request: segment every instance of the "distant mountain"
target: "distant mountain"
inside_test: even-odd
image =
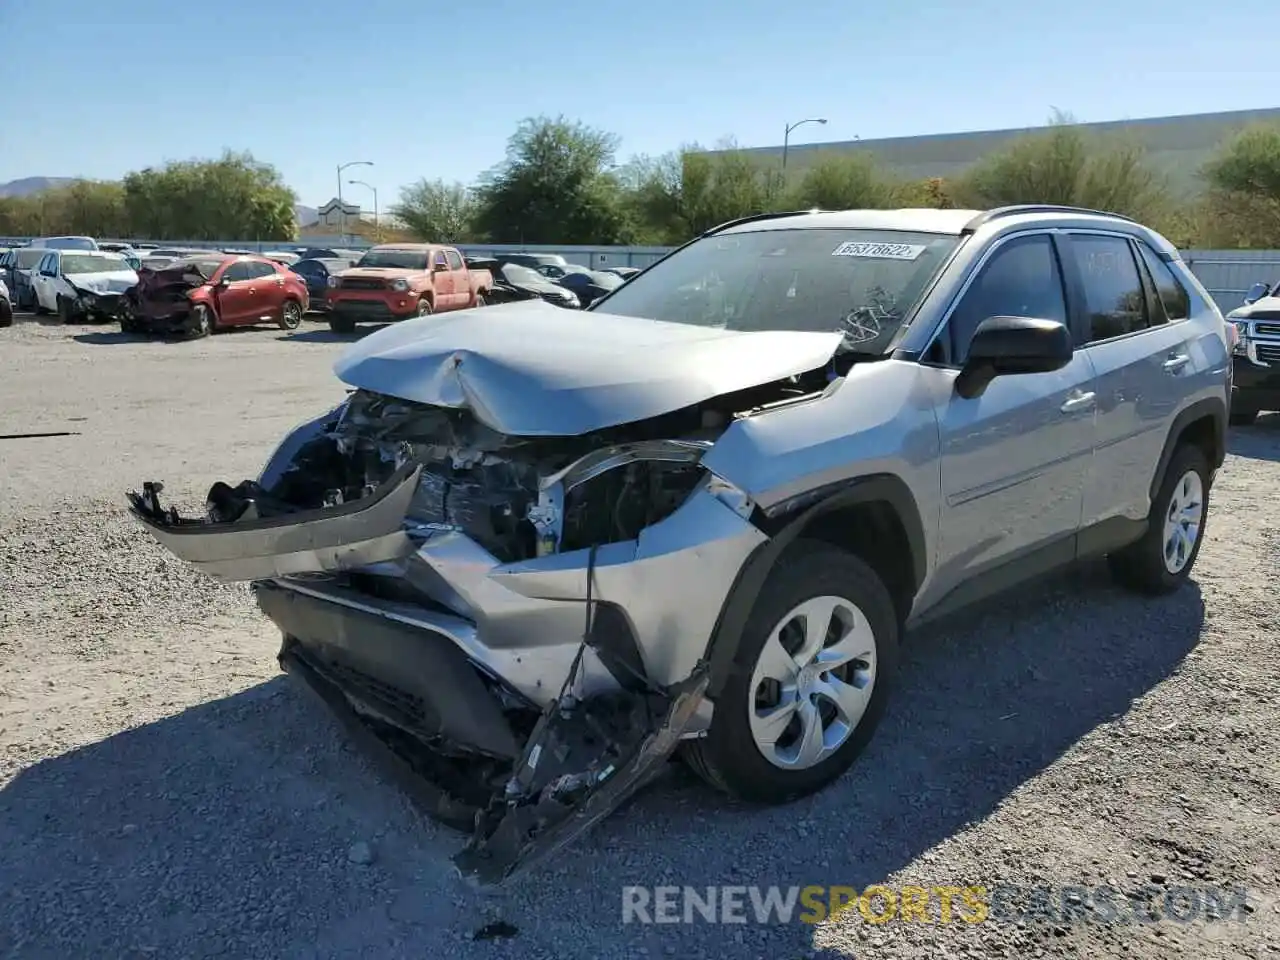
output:
[[[295,209],[297,220],[300,225],[307,225],[315,222],[319,219],[318,208],[307,206],[300,204],[295,204]]]
[[[0,197],[20,197],[63,186],[73,183],[80,178],[68,177],[50,177],[38,176],[14,180],[0,185]]]

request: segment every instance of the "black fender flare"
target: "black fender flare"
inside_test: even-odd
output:
[[[1225,459],[1228,407],[1225,399],[1213,397],[1197,401],[1178,413],[1170,428],[1150,485],[1149,496],[1154,500],[1163,482],[1166,470],[1183,433],[1190,424],[1206,417],[1211,417],[1214,425],[1213,446],[1210,467],[1215,470],[1221,467]]]
[[[926,574],[928,561],[924,527],[914,495],[901,478],[891,474],[876,474],[842,481],[782,503],[772,516],[790,518],[769,540],[756,547],[743,564],[724,602],[704,655],[711,673],[706,696],[715,700],[734,668],[742,634],[755,601],[773,568],[785,550],[794,543],[813,520],[820,515],[861,503],[886,502],[894,509],[903,525],[911,551],[915,584],[918,589]]]

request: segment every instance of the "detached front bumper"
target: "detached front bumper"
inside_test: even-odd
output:
[[[470,876],[494,883],[559,846],[617,805],[651,776],[681,738],[700,735],[710,721],[705,654],[725,602],[745,561],[768,538],[705,482],[669,517],[644,529],[638,539],[505,564],[459,530],[415,524],[406,517],[421,468],[407,463],[371,495],[343,506],[222,522],[184,519],[160,506],[154,483],[129,496],[134,515],[174,554],[222,580],[253,581],[259,604],[284,635],[280,664],[303,680],[349,723],[382,733],[363,737],[405,779],[426,784],[466,768],[479,773],[489,789],[487,802],[476,801],[476,788],[426,787],[428,812],[453,825],[474,821],[477,832],[458,865]]]

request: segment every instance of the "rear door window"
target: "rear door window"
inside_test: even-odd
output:
[[[1137,246],[1157,291],[1159,301],[1169,322],[1187,319],[1190,315],[1190,298],[1188,292],[1165,261],[1159,258],[1153,250],[1145,243],[1138,241]]]
[[[1071,247],[1079,269],[1090,328],[1088,343],[1094,343],[1140,331],[1150,326],[1151,319],[1148,315],[1146,296],[1129,239],[1121,237],[1077,234],[1071,237]]]

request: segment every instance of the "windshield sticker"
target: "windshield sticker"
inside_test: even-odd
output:
[[[840,244],[833,252],[831,256],[902,260],[912,261],[919,257],[926,249],[926,245],[897,243],[857,241],[849,241]]]

